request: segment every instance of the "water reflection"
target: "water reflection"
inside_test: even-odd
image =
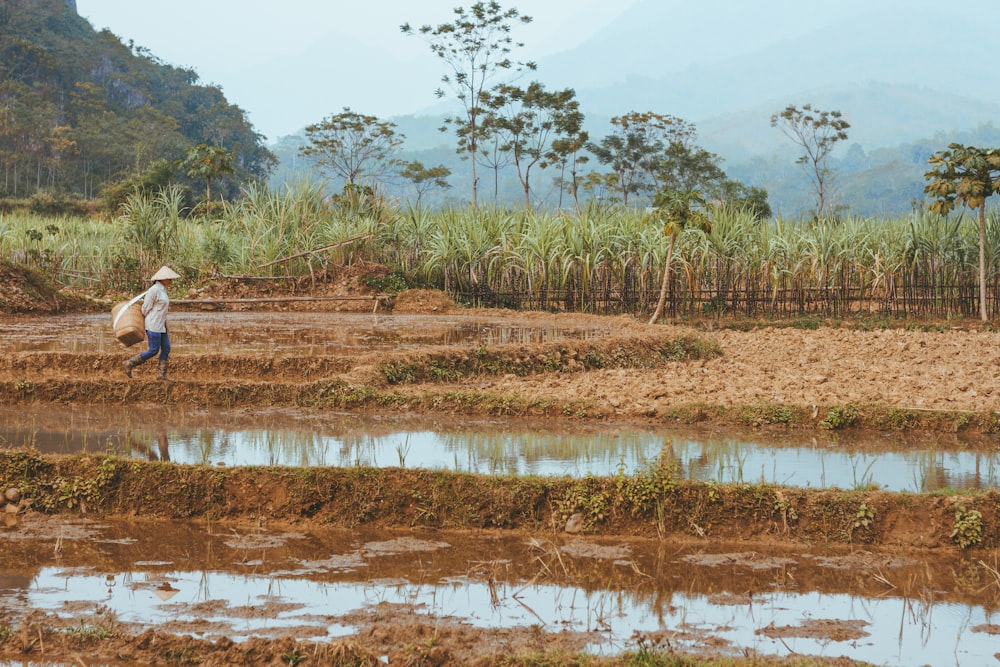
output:
[[[422,618],[432,624],[448,619],[487,629],[537,626],[544,631],[589,633],[587,651],[610,655],[634,647],[635,632],[651,645],[667,640],[676,649],[709,649],[737,655],[748,649],[774,655],[844,656],[881,665],[981,665],[995,653],[1000,588],[972,561],[831,549],[815,554],[787,551],[736,553],[650,541],[610,541],[446,532],[338,531],[311,533],[241,533],[230,528],[216,533],[194,525],[101,522],[87,539],[69,540],[61,562],[53,563],[47,540],[0,540],[0,558],[20,553],[14,575],[0,578],[0,613],[17,615],[38,608],[69,618],[110,612],[121,622],[176,633],[241,640],[251,636],[280,636],[293,629],[297,637],[321,640],[363,632],[392,614]],[[27,563],[38,563],[26,574]]]
[[[555,425],[545,422],[427,418],[351,414],[277,417],[258,411],[235,412],[130,407],[113,410],[99,406],[53,406],[0,407],[0,445],[35,447],[44,453],[103,452],[187,464],[241,466],[281,466],[398,467],[449,470],[496,475],[582,476],[633,473],[665,458],[676,468],[679,478],[727,483],[766,483],[815,488],[880,488],[885,490],[922,492],[944,489],[987,489],[1000,487],[1000,451],[995,447],[971,447],[957,439],[905,440],[886,435],[863,440],[834,435],[827,438],[789,434],[768,441],[764,434],[584,425]]]
[[[429,345],[489,346],[509,343],[534,344],[567,339],[585,339],[610,335],[608,325],[573,328],[515,325],[502,319],[460,315],[378,315],[353,313],[233,312],[193,313],[171,312],[171,333],[189,354],[217,353],[221,348],[239,349],[242,354],[291,355],[303,356],[355,354],[379,350],[406,349]],[[57,352],[121,354],[123,349],[112,333],[109,316],[102,314],[49,315],[40,327],[38,317],[14,316],[0,320],[0,352]]]
[[[636,632],[654,635],[670,631],[670,645],[679,650],[715,649],[736,656],[746,649],[770,655],[808,655],[834,657],[848,652],[852,659],[885,665],[979,665],[988,663],[996,650],[996,637],[973,629],[999,620],[979,607],[892,598],[863,598],[839,594],[781,592],[759,595],[752,604],[727,604],[712,596],[675,594],[666,605],[619,590],[592,592],[571,586],[543,584],[491,587],[488,583],[466,580],[427,582],[321,582],[191,571],[116,573],[121,586],[108,589],[104,575],[67,572],[47,567],[23,596],[25,604],[73,618],[67,607],[79,609],[88,602],[111,609],[121,622],[181,633],[197,621],[210,627],[205,638],[226,636],[238,642],[253,636],[279,637],[294,627],[299,638],[319,640],[357,633],[357,627],[334,620],[383,605],[404,605],[430,620],[448,617],[477,627],[494,629],[537,625],[548,632],[567,631],[595,633],[589,652],[613,655],[635,646],[629,642]],[[810,619],[829,619],[858,629],[855,635],[841,641],[821,637],[795,636],[794,628],[806,628]],[[161,580],[168,579],[177,593],[164,601],[156,594]],[[786,628],[785,636],[768,636],[768,630]]]

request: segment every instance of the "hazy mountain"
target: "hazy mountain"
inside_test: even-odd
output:
[[[1000,2],[981,0],[955,0],[947,5],[926,0],[832,3],[828,25],[806,30],[800,3],[782,0],[768,3],[732,3],[725,0],[705,0],[697,4],[674,1],[649,0],[630,9],[606,29],[573,50],[539,62],[539,77],[555,87],[574,87],[587,115],[613,116],[633,110],[648,110],[680,116],[711,132],[741,136],[747,150],[760,150],[769,140],[769,115],[791,103],[841,110],[852,124],[852,137],[869,146],[890,145],[947,130],[966,128],[1000,118],[1000,68],[995,67],[995,26],[1000,24]]]
[[[635,110],[677,115],[697,125],[700,144],[721,157],[727,174],[770,191],[775,208],[789,214],[810,206],[809,183],[795,163],[798,148],[770,123],[770,116],[791,103],[841,111],[850,124],[849,140],[837,147],[835,166],[845,171],[841,189],[845,203],[858,212],[907,211],[921,196],[927,156],[963,134],[977,141],[997,136],[993,124],[1000,126],[1000,68],[995,67],[994,31],[1000,23],[1000,3],[993,0],[873,0],[736,2],[729,0],[646,0],[629,7],[619,18],[572,50],[541,59],[535,76],[550,89],[574,88],[594,139],[608,133],[610,117]],[[447,110],[444,104],[392,119],[407,139],[408,152],[446,148],[437,159],[451,157],[457,186],[468,168],[454,155],[455,137],[435,131]],[[426,99],[409,83],[405,90],[416,99]]]

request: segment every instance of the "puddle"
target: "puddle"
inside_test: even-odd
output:
[[[515,420],[324,413],[312,415],[293,410],[206,410],[173,406],[159,408],[49,405],[27,405],[0,409],[0,446],[31,446],[45,453],[110,452],[125,456],[189,464],[239,466],[279,466],[398,467],[448,470],[496,475],[601,476],[639,471],[662,456],[673,462],[680,478],[727,483],[771,483],[796,487],[849,489],[876,487],[890,491],[924,492],[942,489],[984,489],[1000,487],[1000,450],[971,445],[952,435],[793,435],[742,434],[716,430],[669,429],[641,430],[633,426],[595,425],[520,419]]]
[[[611,327],[577,328],[513,325],[502,320],[458,315],[379,315],[375,314],[230,312],[220,313],[172,312],[170,316],[171,336],[175,346],[190,354],[207,354],[230,350],[243,354],[264,354],[277,357],[315,355],[334,356],[384,350],[402,350],[430,345],[488,346],[508,343],[533,344],[566,339],[586,339],[610,335]],[[0,352],[57,352],[125,354],[124,348],[113,336],[110,314],[51,315],[42,320],[37,317],[13,316],[0,319]]]
[[[41,609],[94,624],[110,612],[121,624],[207,638],[277,637],[292,632],[300,638],[321,641],[355,634],[400,615],[490,630],[538,627],[548,632],[581,632],[586,652],[608,655],[635,648],[637,636],[649,645],[741,655],[745,649],[772,655],[846,656],[880,665],[975,665],[992,663],[1000,630],[1000,584],[981,563],[936,555],[907,556],[878,552],[820,549],[815,552],[745,552],[738,544],[705,549],[645,540],[611,540],[437,531],[344,531],[260,534],[171,523],[131,522],[49,527],[47,537],[0,533],[0,561],[17,564],[0,577],[0,611],[15,613]],[[77,537],[63,540],[60,558],[53,556],[53,536],[63,532]]]

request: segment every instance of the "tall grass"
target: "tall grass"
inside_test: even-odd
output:
[[[646,312],[655,300],[665,267],[668,239],[661,228],[642,212],[595,206],[576,212],[461,208],[434,212],[418,207],[398,208],[377,196],[362,202],[330,201],[321,184],[304,181],[275,190],[260,186],[247,187],[240,199],[216,210],[212,218],[191,217],[171,192],[129,200],[121,216],[108,222],[18,215],[0,216],[0,258],[44,266],[60,283],[124,287],[166,263],[192,281],[216,275],[301,275],[358,262],[379,262],[401,271],[417,283],[439,287],[470,303],[601,312]],[[893,218],[850,217],[836,221],[755,220],[748,212],[725,208],[713,211],[711,232],[685,230],[676,240],[667,311],[675,317],[715,312],[754,316],[852,315],[965,317],[977,315],[978,233],[973,216],[940,217],[920,212]],[[993,212],[987,225],[988,311],[1000,313],[1000,215]]]

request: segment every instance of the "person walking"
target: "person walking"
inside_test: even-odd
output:
[[[158,368],[158,380],[171,381],[167,374],[171,347],[168,334],[166,319],[169,308],[169,299],[166,289],[173,280],[181,276],[166,266],[162,266],[151,278],[153,285],[145,294],[141,308],[148,342],[147,350],[130,358],[123,362],[126,375],[131,378],[133,369],[153,357],[159,355]]]

